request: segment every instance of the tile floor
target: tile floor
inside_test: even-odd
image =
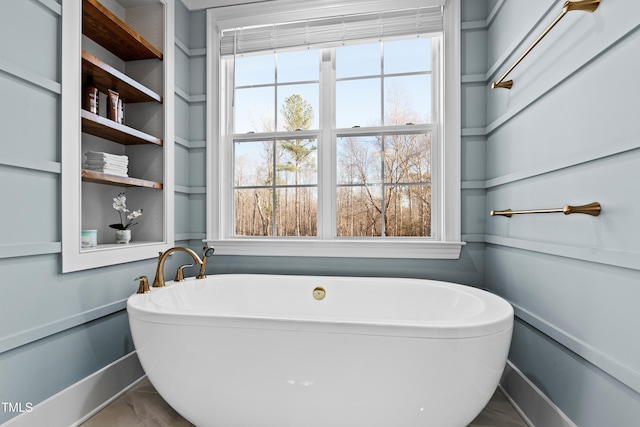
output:
[[[144,380],[84,423],[79,427],[193,427],[193,425],[184,419],[167,404],[157,392],[148,380]],[[489,403],[482,412],[468,427],[527,427],[527,425],[498,389]]]

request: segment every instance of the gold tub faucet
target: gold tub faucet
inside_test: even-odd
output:
[[[182,247],[173,247],[163,253],[159,253],[158,263],[155,276],[152,287],[161,287],[165,286],[164,271],[164,265],[167,258],[171,253],[179,251],[184,252],[192,256],[196,264],[200,266],[199,274],[196,277],[196,279],[202,279],[206,278],[205,272],[207,260],[207,258],[214,254],[214,249],[211,247],[205,247],[202,259],[191,249]]]

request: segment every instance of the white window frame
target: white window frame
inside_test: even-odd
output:
[[[268,2],[211,9],[207,11],[207,234],[205,241],[216,248],[216,253],[225,255],[349,257],[370,258],[414,258],[457,259],[464,244],[461,240],[461,160],[460,17],[460,0],[376,0],[320,1],[278,0]],[[232,202],[233,182],[233,144],[225,144],[231,131],[231,118],[227,117],[226,106],[233,91],[232,79],[224,80],[220,70],[219,36],[221,30],[245,26],[270,24],[295,20],[429,6],[444,3],[443,55],[440,72],[444,95],[439,109],[443,117],[439,131],[443,142],[432,154],[439,157],[433,161],[440,166],[436,187],[432,190],[437,196],[434,214],[438,219],[432,232],[433,237],[383,238],[345,238],[321,239],[317,237],[304,238],[268,237],[250,238],[232,236],[233,211]],[[327,200],[319,188],[319,208],[330,214],[336,203]],[[333,164],[334,150],[318,152],[319,162]],[[319,183],[328,171],[319,170]]]

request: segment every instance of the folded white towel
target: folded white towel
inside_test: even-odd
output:
[[[85,158],[86,156],[87,161],[106,161],[115,163],[120,164],[128,164],[128,156],[124,155],[120,156],[121,155],[113,155],[108,153],[94,152],[89,151],[85,153]]]
[[[129,156],[123,155],[117,155],[109,153],[103,152],[89,151],[84,154],[88,157],[104,158],[119,159],[127,159],[128,157]]]
[[[87,165],[100,166],[109,166],[127,168],[129,164],[125,163],[108,161],[94,160],[88,160],[84,163]]]

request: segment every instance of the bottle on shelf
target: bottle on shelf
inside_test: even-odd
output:
[[[118,109],[119,93],[114,89],[108,89],[108,96],[107,101],[108,105],[107,112],[107,118],[112,120],[118,122]]]
[[[93,76],[88,75],[85,82],[83,104],[83,108],[93,114],[99,115],[99,92],[97,88],[94,83]]]
[[[122,98],[123,97],[119,97],[118,102],[117,115],[117,119],[116,121],[121,124],[124,124],[124,102]]]

